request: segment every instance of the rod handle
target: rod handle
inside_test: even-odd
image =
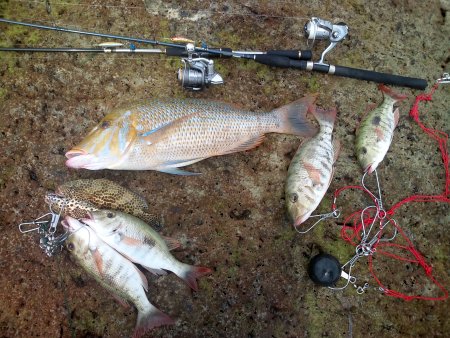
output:
[[[427,81],[423,79],[396,75],[392,74],[378,72],[354,68],[341,66],[335,66],[334,75],[351,78],[370,81],[378,83],[383,83],[387,85],[391,85],[423,90],[427,87]]]

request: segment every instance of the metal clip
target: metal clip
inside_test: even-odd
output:
[[[367,282],[363,285],[365,286],[360,286],[356,287],[355,285],[357,292],[357,294],[361,294],[365,293],[365,291],[369,288],[369,284]]]
[[[49,204],[50,212],[44,215],[39,217],[31,222],[24,222],[19,224],[19,231],[22,233],[26,233],[34,231],[37,231],[40,237],[39,242],[39,247],[49,256],[51,256],[58,252],[62,248],[63,242],[68,238],[69,232],[67,231],[60,235],[55,237],[55,235],[61,214],[64,208],[64,204],[60,209],[60,213],[55,213]],[[31,224],[35,227],[28,228]]]
[[[340,210],[338,209],[336,209],[329,213],[315,215],[311,215],[310,218],[316,217],[320,217],[316,222],[307,229],[304,231],[302,231],[298,230],[297,226],[294,226],[295,229],[298,233],[303,234],[304,234],[308,232],[312,229],[319,223],[323,220],[330,218],[339,218],[340,216]]]
[[[441,85],[441,83],[446,84],[450,83],[450,74],[448,73],[443,73],[442,77],[436,80],[436,83],[440,83]]]

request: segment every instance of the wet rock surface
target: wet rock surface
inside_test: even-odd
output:
[[[335,134],[343,144],[329,192],[360,181],[361,175],[354,153],[355,129],[368,103],[382,100],[375,84],[288,69],[276,69],[237,59],[216,61],[218,71],[224,76],[225,85],[194,93],[181,90],[174,77],[180,60],[160,56],[128,55],[0,54],[0,145],[0,337],[123,337],[132,334],[137,311],[124,308],[73,262],[66,251],[49,259],[39,247],[37,233],[20,234],[17,225],[47,212],[43,194],[62,183],[79,178],[109,178],[144,196],[152,209],[164,217],[163,235],[180,239],[185,246],[174,253],[182,262],[211,267],[215,272],[199,281],[200,290],[194,294],[173,274],[158,278],[148,273],[150,301],[178,321],[174,326],[154,329],[148,336],[161,337],[445,337],[449,333],[448,302],[404,301],[383,295],[369,272],[366,259],[359,260],[353,271],[359,286],[368,281],[370,288],[360,296],[352,286],[341,292],[314,285],[307,275],[308,260],[321,251],[331,253],[343,264],[354,255],[354,248],[340,238],[342,219],[325,221],[304,236],[297,233],[284,214],[284,184],[289,163],[301,140],[289,135],[271,135],[255,150],[209,159],[190,166],[190,170],[203,173],[197,177],[181,177],[155,172],[78,171],[65,168],[64,153],[74,145],[114,106],[149,97],[183,97],[208,98],[234,103],[251,111],[268,111],[315,91],[319,93],[318,105],[339,108]],[[350,36],[328,56],[329,63],[423,78],[431,83],[448,69],[450,28],[447,1],[384,1],[378,2],[268,1],[219,1],[212,5],[203,2],[109,1],[93,1],[37,2],[8,1],[0,4],[0,17],[141,37],[162,37],[181,36],[237,50],[306,49],[302,26],[312,16],[349,24]],[[400,105],[401,115],[391,148],[378,170],[386,207],[411,194],[438,194],[443,190],[444,174],[437,146],[407,115],[417,91],[398,88],[410,98]],[[416,203],[400,208],[395,217],[414,245],[433,267],[433,274],[444,286],[449,286],[449,206],[441,203]],[[4,46],[90,47],[105,40],[0,24],[0,42]],[[438,290],[415,265],[390,260],[376,255],[378,279],[399,291],[416,291],[427,296],[440,295]],[[450,86],[440,86],[430,103],[420,105],[423,121],[429,126],[449,133]],[[368,203],[367,197],[351,191],[338,200],[345,216]],[[317,212],[329,212],[332,198],[328,193]],[[317,41],[314,47],[316,58],[326,45]]]

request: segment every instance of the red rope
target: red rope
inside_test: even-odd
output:
[[[376,213],[371,216],[369,209],[362,209],[355,212],[348,216],[344,221],[344,225],[341,231],[341,237],[354,246],[357,246],[361,240],[361,231],[371,225],[375,226],[374,222],[378,219],[379,221],[378,233],[376,242],[372,245],[372,249],[378,253],[398,260],[416,264],[422,267],[426,276],[442,291],[443,295],[439,297],[429,297],[418,295],[408,295],[386,288],[377,276],[373,267],[373,256],[369,254],[369,269],[373,277],[382,289],[386,295],[402,299],[409,301],[414,299],[429,300],[445,300],[448,296],[447,290],[436,280],[432,274],[432,267],[426,263],[425,259],[415,247],[403,231],[390,217],[395,214],[395,211],[403,205],[412,202],[441,202],[450,203],[450,181],[449,160],[447,148],[448,136],[446,133],[426,127],[419,119],[419,103],[423,101],[431,101],[434,93],[440,83],[436,83],[429,93],[423,94],[417,96],[409,114],[419,126],[422,130],[438,143],[444,167],[445,175],[445,185],[443,191],[440,195],[413,195],[403,199],[395,204],[385,213],[381,210],[375,197],[365,188],[361,186],[347,186],[339,189],[334,193],[333,211],[336,211],[336,201],[338,196],[345,190],[354,189],[360,190],[368,194],[375,204]],[[380,242],[383,231],[382,224],[383,221],[388,223],[390,220],[407,245]],[[397,255],[384,250],[383,248],[393,247],[407,251],[412,254],[413,259]]]

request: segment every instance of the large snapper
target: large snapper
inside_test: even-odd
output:
[[[406,95],[399,94],[382,84],[378,86],[384,97],[383,102],[376,108],[371,111],[364,117],[356,131],[356,154],[359,162],[364,172],[372,173],[376,169],[378,165],[384,158],[389,148],[392,141],[394,130],[398,123],[399,117],[399,108],[394,109],[394,104],[407,98]]]
[[[171,271],[181,278],[194,290],[199,290],[196,279],[211,272],[210,268],[193,266],[180,262],[169,252],[170,248],[164,239],[144,222],[136,217],[118,211],[104,210],[90,212],[89,218],[83,219],[83,222],[89,225],[103,241],[107,243],[116,250],[132,261],[139,264],[153,273],[161,275],[166,274],[165,270]]]
[[[150,303],[147,298],[145,292],[148,288],[146,277],[138,269],[135,265],[112,248],[100,239],[98,237],[92,229],[67,215],[63,224],[71,233],[66,241],[66,247],[78,263],[95,279],[105,288],[123,303],[130,302],[134,304],[138,311],[137,320],[133,337],[139,337],[151,329],[159,326],[173,324],[173,320]]]
[[[317,129],[305,119],[308,109],[315,99],[316,95],[309,95],[299,100],[270,112],[264,113],[246,112],[224,103],[206,100],[184,99],[162,99],[150,100],[126,109],[118,109],[105,116],[95,128],[75,147],[66,153],[68,167],[96,170],[101,169],[154,170],[175,174],[194,174],[176,168],[197,162],[210,157],[251,149],[262,143],[265,134],[270,132],[294,134],[301,136],[312,136]]]
[[[288,170],[288,175],[285,188],[285,197],[288,213],[296,227],[308,219],[313,211],[318,207],[330,184],[333,174],[333,166],[339,151],[339,143],[332,140],[332,133],[337,111],[334,109],[326,111],[317,108],[312,111],[320,126],[320,130],[317,135],[301,144],[292,160]]]

